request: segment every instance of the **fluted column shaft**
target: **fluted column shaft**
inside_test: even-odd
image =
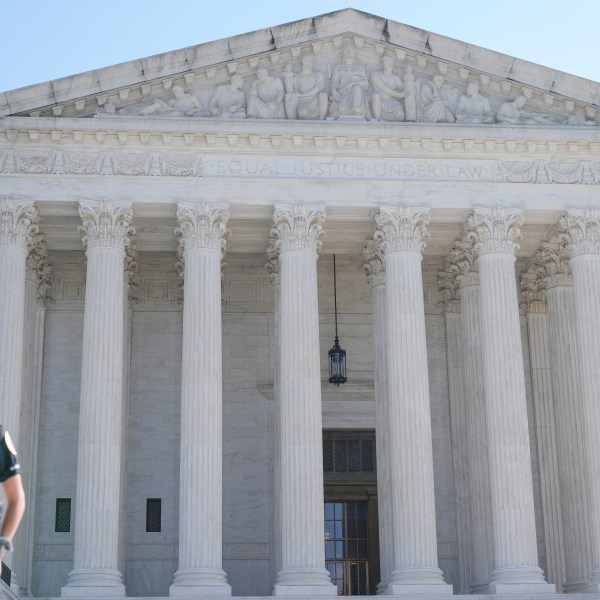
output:
[[[387,332],[386,341],[390,483],[392,487],[394,565],[387,590],[388,594],[419,593],[451,593],[451,587],[444,585],[442,575],[437,563],[437,547],[431,423],[421,261],[429,214],[427,209],[382,207],[376,216],[377,236],[382,242],[386,276],[386,314]]]
[[[493,565],[493,557],[490,486],[488,466],[488,450],[486,420],[480,308],[480,288],[477,273],[471,272],[463,277],[460,289],[461,307],[461,330],[463,342],[463,361],[465,376],[465,391],[467,423],[467,436],[469,452],[468,463],[471,516],[470,538],[471,560],[471,590],[476,593],[484,590],[490,582]]]
[[[494,564],[493,579],[489,591],[497,593],[523,593],[554,590],[553,586],[545,583],[538,563],[529,436],[517,291],[514,268],[516,243],[520,236],[521,212],[501,209],[477,209],[469,220],[471,236],[476,240],[475,249],[479,255],[478,262],[481,292],[481,319],[486,421],[487,425],[489,470],[494,547]]]
[[[272,246],[277,246],[279,253],[280,285],[280,377],[279,381],[280,407],[281,556],[282,564],[274,589],[274,595],[337,595],[337,588],[332,585],[325,566],[324,547],[324,516],[321,395],[318,297],[316,264],[325,215],[323,209],[299,205],[294,207],[276,207],[273,214]]]
[[[62,591],[62,596],[122,596],[125,592],[118,566],[120,520],[123,380],[124,370],[123,353],[124,317],[123,280],[125,249],[130,231],[131,211],[130,206],[118,206],[105,202],[87,202],[79,205],[87,247],[87,263],[81,380],[75,522],[74,566]]]
[[[0,422],[5,430],[9,431],[18,444],[20,406],[22,395],[23,350],[25,302],[26,259],[32,234],[37,231],[37,214],[33,206],[3,197],[0,201]]]
[[[600,437],[597,433],[600,429],[600,405],[598,401],[600,386],[600,371],[599,367],[600,347],[600,210],[570,210],[566,218],[562,221],[570,238],[571,266],[572,272],[576,330],[580,379],[581,400],[585,434],[589,507],[592,568],[591,576],[597,587],[600,583]]]
[[[566,575],[564,587],[566,592],[581,592],[589,586],[591,565],[590,521],[588,497],[586,492],[585,457],[584,440],[585,436],[580,395],[580,381],[578,365],[572,286],[565,281],[565,285],[546,285],[549,333],[551,348],[550,361],[553,375],[554,405],[558,450],[557,455],[561,493],[562,513]]]
[[[394,549],[392,519],[392,502],[391,498],[388,417],[387,369],[386,358],[386,285],[384,264],[379,242],[372,241],[367,243],[364,253],[365,259],[364,266],[371,284],[373,319],[374,353],[374,388],[376,420],[377,485],[380,571],[380,581],[378,585],[378,593],[384,593],[389,583],[390,576],[395,564],[393,556]]]
[[[226,206],[215,206],[204,204],[178,203],[177,215],[179,224],[178,233],[184,261],[184,297],[182,351],[180,466],[179,562],[170,591],[171,596],[231,595],[231,590],[222,567],[222,334],[221,311],[221,261],[227,222],[229,214]]]

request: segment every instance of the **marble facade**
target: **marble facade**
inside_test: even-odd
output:
[[[322,430],[374,432],[377,456],[378,594],[427,597],[457,594],[546,597],[560,593],[589,597],[600,594],[600,492],[597,397],[600,347],[600,84],[350,9],[0,94],[0,415],[21,447],[29,509],[8,562],[12,587],[0,586],[10,597],[335,596],[324,562]],[[327,351],[334,341],[331,254],[336,254],[340,338],[348,357],[348,384],[329,385]],[[161,499],[161,531],[146,532],[146,500]],[[71,531],[55,531],[57,499],[71,500]]]

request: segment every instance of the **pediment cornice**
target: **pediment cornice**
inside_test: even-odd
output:
[[[0,115],[72,117],[91,117],[99,111],[116,112],[115,120],[124,112],[138,114],[157,103],[170,104],[176,86],[198,99],[198,104],[206,106],[218,86],[229,84],[233,75],[241,76],[247,97],[257,77],[257,68],[264,67],[271,76],[285,82],[286,72],[300,73],[302,56],[309,54],[313,57],[315,72],[323,74],[329,87],[335,69],[342,61],[344,45],[351,44],[355,50],[357,63],[364,65],[368,74],[380,69],[383,56],[390,56],[394,62],[393,73],[402,77],[410,67],[417,82],[430,82],[435,74],[444,77],[444,86],[455,95],[465,95],[468,82],[476,82],[496,115],[503,103],[513,102],[518,96],[524,96],[528,112],[551,120],[556,124],[597,124],[599,119],[596,113],[600,100],[600,84],[376,16],[350,9],[320,16],[174,51],[0,94]],[[431,121],[431,117],[418,116],[416,120]],[[373,90],[368,91],[370,103]]]

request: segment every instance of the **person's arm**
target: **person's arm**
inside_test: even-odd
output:
[[[0,533],[0,537],[6,538],[11,540],[15,534],[23,516],[25,509],[25,496],[22,482],[21,475],[17,474],[4,481],[2,484],[7,505]]]

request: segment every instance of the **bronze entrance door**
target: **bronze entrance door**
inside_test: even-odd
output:
[[[369,569],[368,518],[368,501],[325,501],[325,548],[326,566],[330,572],[333,583],[337,586],[339,595],[366,595],[370,593]]]

